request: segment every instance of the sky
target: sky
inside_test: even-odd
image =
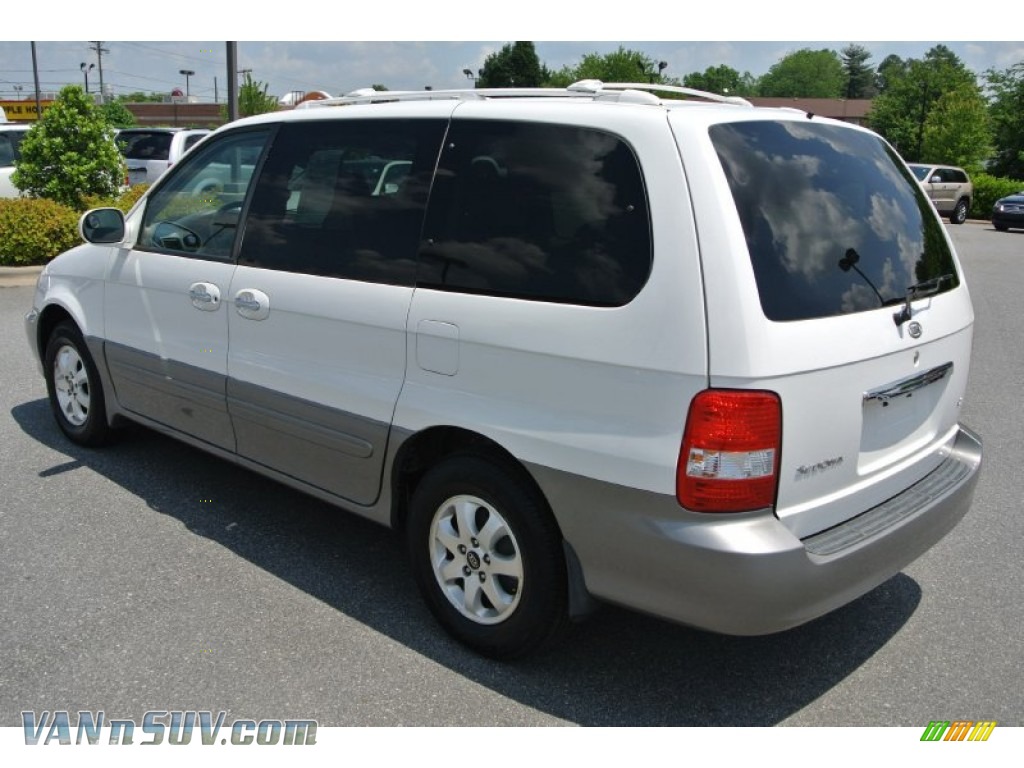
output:
[[[529,0],[486,7],[506,9],[507,19],[482,19],[481,4],[457,0],[439,5],[411,5],[402,0],[329,6],[338,9],[329,19],[309,0],[289,2],[287,15],[227,9],[202,12],[203,25],[197,24],[198,12],[177,19],[140,17],[140,5],[116,0],[106,3],[101,25],[93,13],[52,23],[18,4],[13,21],[5,16],[4,29],[26,39],[0,42],[0,99],[33,91],[30,37],[35,37],[42,90],[56,90],[64,84],[85,84],[80,65],[98,61],[88,42],[70,37],[104,37],[104,82],[117,94],[139,91],[167,92],[187,85],[179,70],[193,70],[188,91],[203,100],[226,97],[225,42],[193,40],[197,36],[239,39],[238,64],[279,98],[291,91],[324,90],[334,96],[379,82],[392,89],[457,88],[472,86],[463,69],[479,70],[487,56],[512,39],[534,40],[540,60],[552,70],[576,63],[587,53],[609,53],[621,45],[668,64],[664,74],[676,77],[722,64],[760,77],[786,53],[807,47],[838,50],[852,42],[868,48],[877,66],[888,54],[918,58],[939,41],[949,46],[976,74],[1024,62],[1024,42],[984,40],[998,35],[986,16],[984,23],[964,18],[959,5],[933,0],[927,14],[902,17],[892,1],[862,0],[854,5],[831,5],[826,19],[821,2],[733,0],[728,19],[701,17],[699,11],[655,12],[625,14],[621,4],[593,0],[587,4],[566,0],[553,12],[551,3]],[[314,40],[326,31],[348,42]],[[98,89],[98,70],[89,72],[90,91]],[[157,34],[162,40],[131,41]]]

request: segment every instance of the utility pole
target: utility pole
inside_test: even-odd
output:
[[[109,53],[109,50],[103,47],[102,41],[89,41],[93,44],[89,47],[96,53],[99,73],[100,93],[100,104],[106,104],[106,96],[104,88],[103,76],[102,57],[103,53]]]
[[[31,41],[31,49],[32,57],[35,92],[36,116],[37,121],[42,119],[42,113],[40,99],[40,86],[36,47],[35,41]]]
[[[237,42],[226,42],[227,76],[227,106],[228,122],[238,119],[238,98],[237,75]]]

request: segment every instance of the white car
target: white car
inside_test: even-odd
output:
[[[0,122],[0,198],[10,198],[17,197],[21,194],[10,179],[15,169],[15,163],[19,157],[19,148],[21,141],[31,126],[21,124]]]
[[[128,184],[133,185],[144,183],[152,184],[172,166],[181,159],[188,150],[210,133],[209,129],[195,129],[140,127],[119,130],[116,137],[117,144],[125,158],[128,171]]]
[[[959,422],[972,344],[973,306],[950,238],[900,157],[879,136],[857,126],[674,87],[584,81],[566,89],[356,94],[305,109],[240,120],[216,131],[155,185],[126,217],[112,208],[88,212],[80,222],[85,244],[56,258],[43,271],[26,324],[58,425],[73,442],[100,445],[120,419],[136,421],[402,532],[426,603],[447,631],[484,654],[508,658],[540,649],[602,600],[718,632],[744,635],[784,631],[845,604],[888,579],[947,534],[968,510],[981,461],[981,440]],[[658,90],[676,91],[698,99],[661,99]]]

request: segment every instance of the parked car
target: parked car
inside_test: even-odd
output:
[[[20,143],[31,126],[21,124],[0,122],[0,198],[10,198],[19,196],[20,192],[11,181],[11,177],[15,169],[15,164],[20,156]]]
[[[127,163],[129,184],[153,183],[158,179],[172,166],[181,159],[188,150],[211,132],[205,129],[160,128],[130,128],[118,130],[116,139]]]
[[[973,196],[973,185],[967,173],[961,168],[940,165],[911,163],[909,166],[940,213],[948,217],[952,224],[963,224],[966,220]]]
[[[970,362],[974,310],[952,242],[896,151],[868,129],[789,110],[757,108],[738,98],[661,99],[657,92],[694,95],[688,88],[584,81],[567,89],[412,93],[362,91],[309,108],[243,119],[215,131],[154,185],[127,217],[115,208],[90,211],[80,221],[85,242],[45,267],[25,323],[59,429],[74,443],[101,445],[121,419],[138,422],[403,532],[419,588],[437,620],[459,640],[490,656],[515,657],[548,645],[568,623],[605,601],[717,632],[745,635],[784,631],[845,604],[893,576],[949,532],[968,510],[981,461],[981,440],[959,422]]]
[[[1005,231],[1010,228],[1024,228],[1024,190],[1015,194],[997,200],[993,207],[992,218],[993,227],[1000,231]]]

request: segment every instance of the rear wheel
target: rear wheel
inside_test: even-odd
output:
[[[967,199],[960,199],[957,203],[953,211],[950,216],[950,222],[958,225],[962,224],[966,221],[969,207]]]
[[[62,322],[53,329],[47,344],[44,359],[44,369],[51,409],[60,428],[68,438],[81,445],[101,445],[109,439],[111,432],[106,420],[103,391],[98,372],[82,336],[76,326],[69,322]]]
[[[553,642],[567,625],[567,576],[561,536],[544,500],[526,479],[487,458],[466,455],[449,458],[430,470],[418,485],[411,500],[407,529],[408,544],[416,581],[432,613],[450,634],[479,652],[495,658],[513,658],[533,652]]]

